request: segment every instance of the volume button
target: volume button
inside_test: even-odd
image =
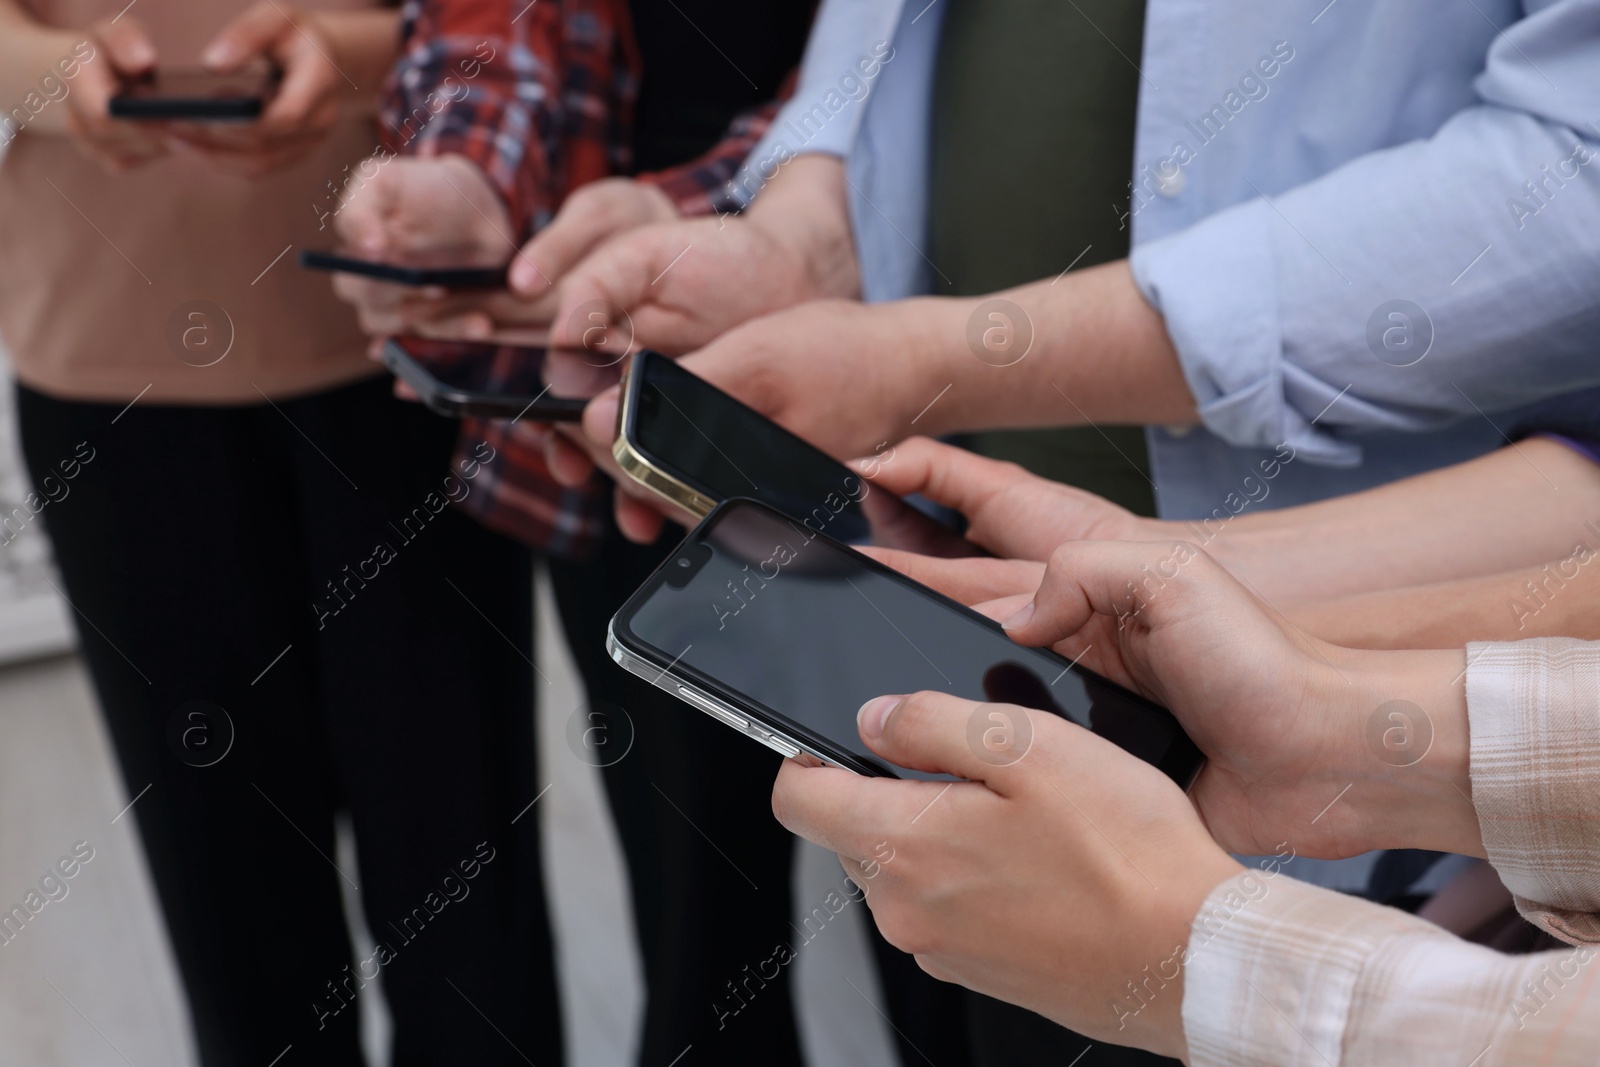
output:
[[[741,731],[749,731],[749,723],[745,719],[730,712],[694,690],[681,685],[677,688],[679,695],[688,702],[710,714],[721,721]]]

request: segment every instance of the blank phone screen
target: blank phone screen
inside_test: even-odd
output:
[[[979,550],[953,530],[893,494],[872,487],[866,480],[827,454],[662,355],[641,352],[633,369],[630,439],[651,461],[714,502],[741,496],[758,500],[818,531],[849,544],[875,544],[944,557],[980,554]]]
[[[982,702],[1017,704],[1066,716],[1186,782],[1199,757],[1167,711],[1069,664],[1050,651],[1021,647],[988,621],[975,618],[920,585],[873,566],[858,555],[759,505],[741,501],[720,509],[690,537],[617,616],[625,643],[645,645],[651,658],[717,693],[760,708],[781,728],[787,723],[870,765],[880,763],[860,743],[854,718],[861,704],[875,696],[935,690]],[[984,730],[1016,725],[980,711],[969,736],[980,742]],[[893,772],[909,777],[932,777],[896,767]]]

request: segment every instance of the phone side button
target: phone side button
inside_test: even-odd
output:
[[[798,756],[801,750],[791,742],[784,738],[769,733],[756,726],[751,726],[748,733],[767,747],[787,758],[792,758]]]
[[[694,690],[680,685],[677,692],[683,699],[730,726],[742,731],[749,731],[749,725],[747,720],[728,711]]]

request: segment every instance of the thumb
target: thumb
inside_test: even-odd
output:
[[[284,11],[269,1],[252,6],[222,29],[200,52],[200,61],[206,67],[215,71],[231,72],[256,56],[270,54],[275,44],[285,33],[293,28],[293,23]]]
[[[653,283],[683,250],[681,239],[673,235],[674,226],[643,227],[606,243],[575,266],[562,283],[560,303],[553,326],[552,343],[591,348],[596,327],[628,330],[632,312],[650,300]]]
[[[1008,704],[981,703],[938,692],[926,691],[906,696],[885,696],[866,702],[858,713],[858,731],[862,740],[874,754],[898,766],[930,773],[942,773],[986,784],[1001,794],[1010,794],[1014,783],[1010,768],[1020,759],[1033,739],[1032,721],[1028,710]]]
[[[585,409],[582,420],[582,430],[592,443],[603,448],[611,449],[618,430],[617,422],[620,399],[620,386],[613,386],[598,394]]]
[[[1052,645],[1076,634],[1096,616],[1116,616],[1119,628],[1135,625],[1146,631],[1174,623],[1200,610],[1224,617],[1241,609],[1257,611],[1252,596],[1198,547],[1184,542],[1068,541],[1053,551],[1034,599],[1003,623],[1009,634],[1022,645]]]
[[[142,24],[135,17],[125,16],[113,22],[103,23],[96,28],[95,36],[104,48],[111,65],[116,72],[125,76],[137,76],[153,70],[157,62],[157,51]]]
[[[379,156],[380,168],[371,180],[351,190],[347,187],[334,223],[335,230],[341,242],[364,255],[373,258],[383,257],[391,245],[390,222],[397,199],[397,182],[388,170],[382,168]]]

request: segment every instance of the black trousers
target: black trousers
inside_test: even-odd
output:
[[[529,553],[442,504],[456,426],[415,405],[394,400],[386,378],[270,405],[208,408],[63,402],[19,387],[17,415],[34,487],[54,497],[33,521],[45,522],[137,820],[207,1065],[268,1064],[292,1045],[284,1064],[359,1064],[357,1004],[378,981],[393,1009],[395,1065],[560,1063],[560,1017],[542,880],[537,817],[515,818],[537,794],[532,723],[530,567]],[[352,959],[340,893],[357,885],[378,953]],[[337,813],[353,819],[359,861],[351,866],[334,855]]]
[[[613,531],[593,561],[549,563],[558,611],[588,697],[568,725],[569,752],[556,754],[601,766],[608,800],[624,849],[646,982],[646,1007],[638,1063],[643,1067],[665,1067],[693,1047],[682,1063],[757,1063],[782,1067],[802,1065],[792,1004],[792,967],[782,967],[775,978],[760,977],[776,946],[796,939],[790,926],[793,839],[771,816],[770,794],[781,758],[615,665],[605,650],[606,627],[612,615],[678,541],[681,531],[673,530],[654,546],[631,545]]]
[[[639,1063],[644,1067],[667,1065],[692,1045],[694,1061],[799,1067],[802,1062],[792,1005],[793,969],[779,945],[802,954],[808,931],[791,925],[793,837],[773,819],[769,799],[781,758],[612,663],[604,648],[608,620],[680,539],[681,532],[671,529],[655,546],[632,546],[614,532],[593,563],[550,563],[558,610],[590,698],[576,727],[568,725],[569,746],[591,723],[604,731],[607,754],[575,747],[577,758],[605,764],[604,781],[626,855],[647,982],[647,1008]],[[890,1019],[902,1064],[921,1064],[929,1055],[942,1067],[970,1064],[965,990],[931,979],[912,959],[885,943],[868,920],[885,1001],[873,1006]]]

